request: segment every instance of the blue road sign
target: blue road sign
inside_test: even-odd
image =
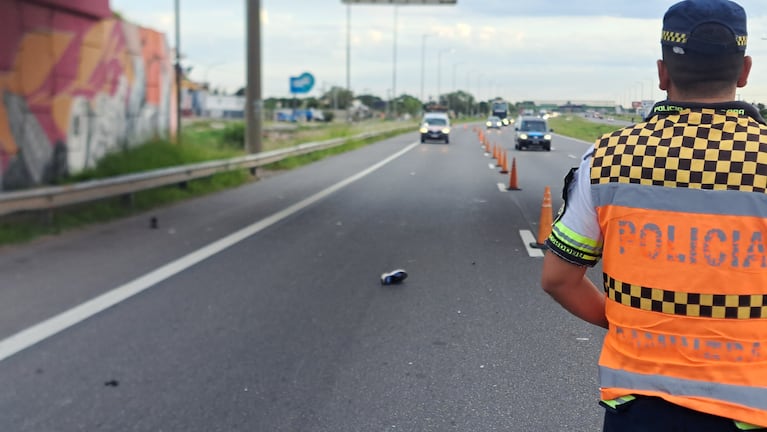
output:
[[[308,93],[312,88],[315,82],[313,75],[307,72],[305,72],[297,77],[290,77],[290,93]]]

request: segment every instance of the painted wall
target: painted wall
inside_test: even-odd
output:
[[[141,143],[156,136],[167,136],[175,126],[174,86],[172,58],[165,36],[161,33],[115,19],[111,16],[108,0],[0,0],[0,190],[11,190],[53,183],[59,177],[92,166],[107,153]]]

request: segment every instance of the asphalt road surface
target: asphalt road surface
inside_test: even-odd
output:
[[[539,288],[541,258],[528,248],[519,231],[537,236],[544,188],[551,186],[554,211],[561,205],[562,177],[587,148],[587,144],[555,135],[552,152],[513,150],[511,129],[489,133],[489,138],[516,160],[519,191],[506,191],[510,176],[502,175],[482,149],[473,127],[455,127],[449,144],[419,143],[416,131],[231,190],[123,220],[0,250],[0,431],[291,431],[601,431],[596,364],[603,331],[568,315]],[[380,274],[398,268],[406,269],[410,276],[401,285],[381,286]],[[151,228],[149,218],[157,217],[157,229]]]

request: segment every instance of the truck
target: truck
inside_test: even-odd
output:
[[[499,118],[504,126],[508,126],[510,124],[509,113],[509,107],[508,102],[500,99],[496,99],[491,102],[491,115]]]

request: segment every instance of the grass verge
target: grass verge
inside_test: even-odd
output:
[[[602,123],[598,123],[587,120],[579,116],[573,115],[563,115],[549,119],[549,126],[558,134],[592,143],[604,134],[612,132],[620,128],[621,126]]]
[[[129,198],[125,197],[114,198],[62,208],[46,213],[40,212],[18,213],[0,218],[0,245],[24,243],[39,237],[58,234],[76,228],[121,218],[180,201],[232,188],[254,180],[247,170],[237,170],[187,182],[183,187],[169,186],[138,192]],[[144,145],[104,157],[97,166],[64,180],[65,184],[211,160],[230,158],[243,155],[244,127],[235,123],[219,129],[202,126],[186,129],[181,145],[159,140],[150,142]],[[353,150],[379,140],[398,135],[415,127],[411,125],[386,132],[374,138],[352,139],[340,146],[286,159],[261,168],[268,171],[293,169],[333,155]],[[347,126],[305,135],[313,137],[316,142],[332,138],[349,137],[361,133],[357,128]],[[290,145],[269,143],[272,148],[286,147]]]

